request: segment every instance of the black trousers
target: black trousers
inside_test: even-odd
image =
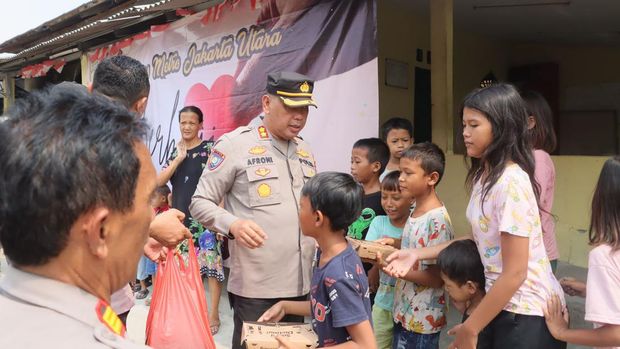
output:
[[[566,349],[567,343],[556,340],[551,334],[546,324],[544,317],[540,316],[526,315],[518,314],[502,310],[479,335],[477,349],[557,349]]]
[[[244,321],[255,321],[267,310],[272,306],[281,300],[300,301],[308,300],[308,295],[297,297],[286,298],[264,299],[248,298],[229,293],[228,292],[229,301],[234,314],[234,330],[232,340],[232,349],[241,349],[246,347],[240,345],[242,325]],[[303,316],[286,315],[281,321],[284,322],[301,322],[305,321]]]

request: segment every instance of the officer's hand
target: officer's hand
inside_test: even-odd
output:
[[[234,221],[230,227],[230,232],[235,238],[235,240],[245,247],[252,249],[262,246],[267,236],[260,226],[251,220],[239,219]]]
[[[181,211],[174,209],[170,209],[161,214],[157,215],[151,223],[149,231],[150,232],[150,236],[165,246],[173,247],[183,240],[192,237],[188,229],[184,226],[182,222],[185,216]]]

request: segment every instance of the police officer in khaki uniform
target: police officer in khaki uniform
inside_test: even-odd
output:
[[[156,175],[144,138],[148,129],[144,121],[137,119],[126,109],[104,97],[91,95],[86,90],[67,87],[56,87],[50,90],[35,92],[20,101],[8,112],[9,117],[0,123],[0,220],[0,241],[10,265],[0,283],[0,348],[146,348],[125,339],[125,326],[109,305],[111,293],[125,285],[134,277],[137,264],[148,236],[153,213],[150,200],[156,187]]]
[[[214,146],[206,168],[202,175],[190,206],[191,215],[203,224],[230,238],[231,257],[228,290],[234,316],[233,348],[241,348],[240,337],[242,321],[255,321],[276,302],[284,299],[297,300],[306,299],[310,287],[312,258],[315,248],[315,241],[301,234],[298,219],[300,192],[305,182],[316,174],[316,166],[314,157],[308,145],[298,135],[305,125],[309,106],[317,106],[312,98],[314,81],[297,73],[279,72],[269,74],[266,93],[261,99],[264,116],[257,125],[241,127],[222,136]],[[290,317],[282,321],[303,321],[303,318]],[[217,206],[223,201],[224,207]]]

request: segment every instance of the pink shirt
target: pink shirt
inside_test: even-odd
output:
[[[544,245],[548,256],[551,261],[559,258],[555,232],[555,225],[554,218],[551,214],[553,204],[555,183],[555,170],[553,162],[549,154],[543,150],[534,150],[535,166],[535,178],[540,187],[540,207],[543,209],[540,211]]]
[[[491,189],[483,203],[481,199],[482,194],[480,182],[475,183],[467,209],[466,215],[472,227],[473,236],[478,248],[485,269],[486,285],[486,291],[490,289],[502,272],[502,254],[500,242],[500,232],[529,238],[529,249],[527,278],[505,306],[503,310],[520,314],[542,316],[547,299],[553,294],[558,294],[562,299],[562,304],[565,304],[563,292],[559,283],[553,274],[542,240],[542,233],[538,208],[535,196],[528,175],[518,165],[514,164],[506,167],[502,175]]]
[[[612,252],[610,245],[599,245],[591,250],[589,254],[587,281],[585,316],[585,320],[594,323],[596,328],[606,324],[620,325],[620,283],[620,251]],[[619,349],[620,347],[606,347],[605,349]]]
[[[127,285],[122,288],[111,295],[110,305],[117,315],[123,314],[128,311],[134,306],[135,302],[131,286]]]

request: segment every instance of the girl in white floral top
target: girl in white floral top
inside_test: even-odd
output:
[[[461,239],[473,239],[476,243],[485,269],[486,287],[487,294],[465,322],[448,331],[456,338],[449,348],[472,349],[477,348],[477,336],[485,326],[492,337],[490,348],[533,349],[546,349],[565,348],[567,344],[552,337],[543,316],[546,303],[554,294],[563,295],[561,287],[552,272],[543,242],[538,203],[538,186],[534,178],[534,161],[527,133],[527,112],[524,102],[515,88],[507,84],[497,84],[473,91],[464,99],[462,113],[464,141],[471,163],[466,182],[472,191],[466,214],[472,229],[472,234]],[[406,273],[418,259],[434,259],[449,242],[434,247],[401,251],[390,256],[386,272],[396,276]],[[562,296],[560,304],[565,304]]]

